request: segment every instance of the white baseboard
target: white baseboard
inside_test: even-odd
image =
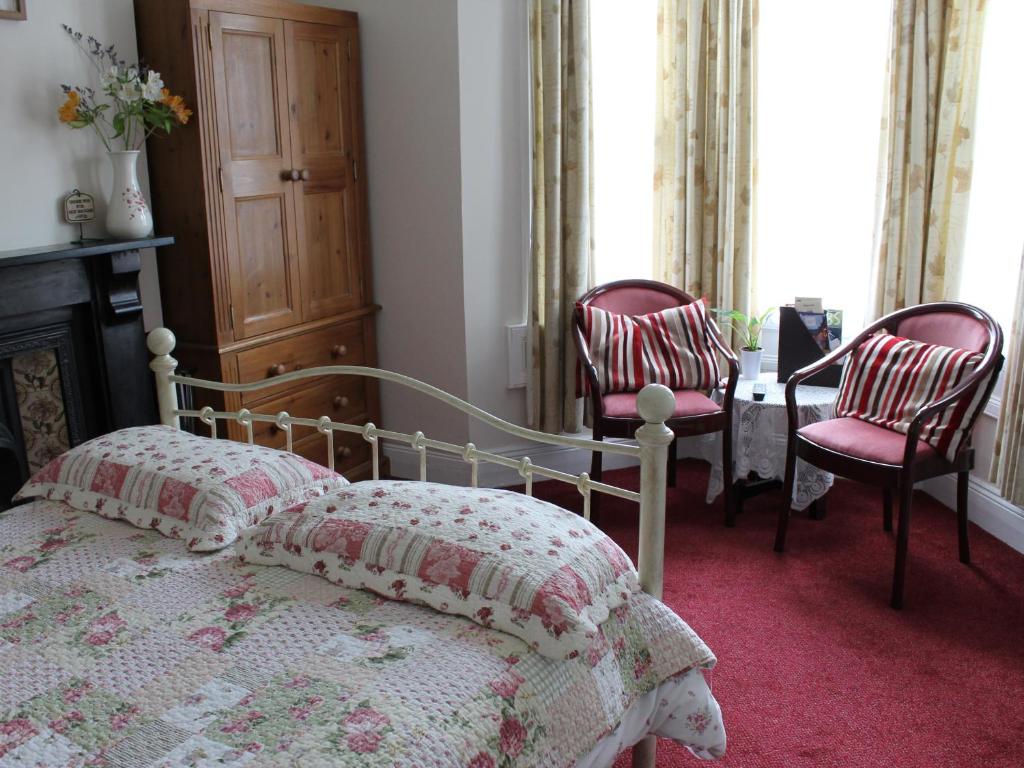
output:
[[[1017,507],[1002,497],[992,484],[972,477],[969,484],[968,505],[968,513],[969,519],[992,535],[1018,551],[1024,553],[1024,509]],[[956,475],[947,475],[922,482],[917,486],[952,510],[956,509]]]
[[[590,471],[591,454],[586,451],[568,447],[537,444],[527,447],[514,447],[503,449],[488,449],[492,452],[518,461],[528,455],[534,464],[571,474],[577,474]],[[470,466],[458,456],[428,451],[427,466],[427,478],[433,482],[455,485],[464,485],[470,482]],[[419,454],[409,446],[384,443],[384,453],[391,461],[391,475],[401,478],[417,478],[419,471]],[[479,465],[479,484],[484,487],[506,487],[520,485],[524,482],[516,470],[482,461]],[[613,454],[604,454],[603,468],[608,470],[638,465],[637,461],[628,456]]]

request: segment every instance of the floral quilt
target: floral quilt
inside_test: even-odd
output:
[[[572,766],[613,730],[631,704],[669,678],[714,664],[714,657],[692,630],[659,602],[640,593],[614,612],[604,627],[608,647],[567,662],[540,657],[517,638],[431,609],[392,601],[281,567],[246,566],[229,551],[206,554],[188,553],[181,542],[45,500],[0,514],[0,765],[93,766],[292,765],[315,766]],[[689,713],[681,740],[706,753],[717,754],[725,739],[716,711]]]

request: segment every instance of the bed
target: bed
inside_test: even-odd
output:
[[[288,376],[368,375],[405,384],[521,437],[635,455],[641,460],[642,490],[636,493],[463,446],[377,429],[279,414],[225,413],[179,407],[176,386],[215,389],[259,387],[208,382],[174,375],[173,335],[161,328],[149,337],[162,421],[170,427],[191,416],[210,426],[227,417],[248,425],[270,419],[289,434],[293,425],[315,426],[324,436],[329,460],[333,432],[357,429],[371,445],[376,472],[380,439],[402,440],[424,454],[429,449],[461,454],[474,470],[481,460],[516,466],[530,491],[534,475],[574,483],[585,497],[603,491],[635,500],[641,505],[640,583],[642,587],[601,626],[609,645],[603,653],[558,662],[539,654],[517,638],[463,618],[345,587],[291,569],[243,564],[231,548],[213,553],[188,553],[179,541],[45,499],[22,505],[0,516],[0,765],[152,765],[555,766],[606,766],[633,744],[635,765],[654,765],[654,735],[675,739],[703,759],[723,755],[726,741],[721,712],[703,676],[715,657],[686,624],[660,602],[666,445],[656,389],[642,397],[650,428],[636,447],[549,436],[507,424],[423,383],[384,371],[338,366]]]

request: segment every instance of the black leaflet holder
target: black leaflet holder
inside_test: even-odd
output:
[[[781,306],[779,312],[779,327],[778,382],[785,383],[794,372],[826,356],[793,306]],[[842,371],[842,363],[837,363],[802,381],[804,385],[831,387],[838,387]]]

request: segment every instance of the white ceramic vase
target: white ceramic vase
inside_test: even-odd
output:
[[[755,380],[759,377],[761,370],[761,365],[763,349],[754,350],[740,349],[741,378]]]
[[[140,239],[148,236],[153,231],[153,222],[151,212],[138,183],[137,166],[139,151],[110,151],[109,156],[113,171],[113,185],[106,216],[106,229],[111,237],[123,239]]]

